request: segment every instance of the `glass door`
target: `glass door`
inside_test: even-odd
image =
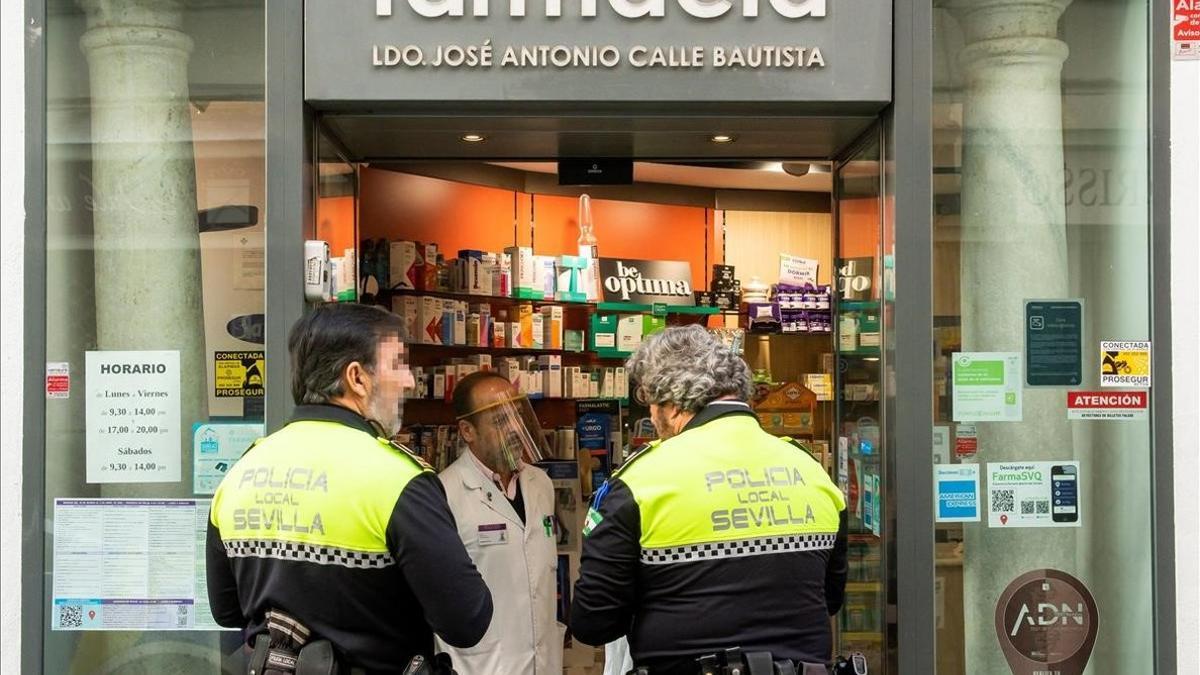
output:
[[[857,652],[865,656],[871,673],[885,673],[889,573],[889,509],[886,502],[888,448],[884,445],[886,352],[884,316],[891,257],[884,253],[881,136],[877,127],[868,132],[834,168],[833,190],[836,246],[835,323],[836,480],[847,497],[849,521],[848,576],[845,603],[836,620],[835,654],[847,656]]]

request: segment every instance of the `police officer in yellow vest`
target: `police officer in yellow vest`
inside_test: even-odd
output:
[[[343,665],[370,673],[401,672],[415,656],[433,657],[434,633],[451,646],[469,647],[477,643],[488,628],[492,612],[491,595],[461,543],[440,481],[430,467],[389,439],[399,430],[404,387],[412,385],[398,317],[378,308],[353,303],[321,306],[296,323],[289,337],[295,415],[285,427],[255,444],[230,470],[213,497],[208,533],[207,564],[208,593],[213,614],[220,625],[245,629],[250,646],[269,631],[273,648],[278,638],[321,638],[329,643]],[[292,644],[293,649],[273,650],[269,663],[285,673],[301,645]]]
[[[764,432],[747,402],[752,387],[746,362],[704,329],[693,326],[668,329],[644,342],[627,364],[639,398],[648,405],[660,440],[630,458],[597,493],[586,521],[580,575],[574,589],[570,629],[585,644],[601,645],[627,634],[634,664],[654,675],[699,674],[698,658],[716,654],[717,667],[753,662],[788,661],[799,672],[823,672],[832,655],[830,617],[841,608],[846,580],[847,526],[844,497],[822,468],[802,447]]]

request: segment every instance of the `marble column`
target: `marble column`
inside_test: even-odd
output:
[[[89,26],[80,43],[88,63],[91,94],[92,165],[97,348],[103,350],[179,350],[182,376],[181,416],[182,482],[173,485],[113,486],[104,493],[160,496],[191,495],[190,424],[207,418],[206,372],[200,258],[196,200],[196,184],[188,90],[188,62],[193,40],[182,32],[183,6],[175,0],[81,0]]]
[[[1069,51],[1057,35],[1057,21],[1071,0],[954,0],[947,4],[961,25],[965,39],[959,57],[964,79],[961,206],[962,244],[961,282],[963,351],[1020,352],[1023,348],[1023,299],[1068,297],[1068,254],[1063,188],[1063,155],[1061,69]],[[1010,672],[998,644],[994,623],[995,605],[1004,588],[1018,575],[1042,566],[1074,571],[1076,542],[1073,529],[988,529],[985,522],[965,526],[964,592],[966,672],[1001,675]],[[1024,393],[1022,422],[979,424],[979,464],[1006,461],[1068,459],[1073,455],[1071,430],[1066,418],[1062,390],[1027,389]]]
[[[167,497],[192,495],[191,423],[207,419],[206,370],[200,256],[187,66],[194,43],[183,31],[183,3],[176,0],[78,0],[87,15],[87,29],[79,43],[88,64],[91,112],[92,170],[91,204],[94,232],[96,350],[178,350],[181,367],[181,482],[166,484],[107,484],[101,487],[104,497]],[[73,655],[76,667],[99,673],[220,673],[218,649],[212,635],[124,632],[86,635]]]

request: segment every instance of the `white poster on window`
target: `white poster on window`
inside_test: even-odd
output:
[[[205,547],[210,500],[128,499],[55,499],[51,630],[105,631],[110,630],[218,630],[207,601]]]
[[[1018,422],[1023,419],[1022,402],[1023,385],[1021,352],[962,352],[953,354],[952,368],[953,396],[953,420],[960,422]]]
[[[88,483],[180,482],[181,478],[181,379],[179,351],[88,351],[86,355],[86,474]]]

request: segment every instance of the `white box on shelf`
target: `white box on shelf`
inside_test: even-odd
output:
[[[415,340],[420,343],[442,345],[442,325],[444,317],[443,304],[441,299],[424,295],[420,300],[420,309],[417,324],[418,333]]]
[[[617,350],[624,352],[634,352],[641,344],[644,321],[643,316],[639,314],[633,315],[621,316],[618,322],[617,331]]]
[[[562,360],[561,355],[543,355],[538,357],[538,362],[543,378],[543,394],[549,398],[564,398],[563,385]]]
[[[389,245],[389,280],[392,288],[411,290],[417,290],[416,274],[424,274],[420,267],[421,257],[419,253],[417,243],[412,241],[392,241]]]

